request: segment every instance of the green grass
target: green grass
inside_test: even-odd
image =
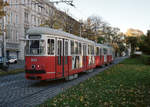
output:
[[[104,71],[80,84],[69,89],[53,98],[48,100],[42,104],[37,107],[54,107],[52,106],[61,107],[81,107],[88,106],[93,107],[102,106],[100,107],[107,106],[136,106],[142,107],[145,106],[150,106],[150,65],[147,65],[149,56],[138,56],[140,57],[133,58],[129,58],[118,64]]]
[[[5,70],[0,70],[0,76],[3,76],[16,74],[23,72],[24,72],[24,69],[15,69],[15,70],[3,71]]]

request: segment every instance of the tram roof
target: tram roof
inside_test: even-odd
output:
[[[28,35],[36,35],[37,33],[37,35],[41,34],[45,34],[52,35],[61,36],[73,39],[82,41],[87,42],[94,43],[95,45],[95,42],[81,37],[76,36],[72,34],[59,30],[46,27],[33,27],[35,28],[30,28],[27,32]]]
[[[106,45],[102,44],[96,43],[96,46],[99,46],[102,47]]]
[[[112,48],[112,46],[109,46],[105,44],[102,44],[96,43],[96,46],[99,46],[105,48]]]

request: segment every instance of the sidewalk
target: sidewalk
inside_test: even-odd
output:
[[[8,71],[18,69],[23,69],[25,65],[25,61],[24,60],[20,60],[15,64],[9,64],[9,66]]]

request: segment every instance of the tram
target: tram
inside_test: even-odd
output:
[[[53,29],[44,27],[34,27],[36,28],[32,28],[27,31],[26,42],[26,48],[25,46],[26,51],[25,62],[25,77],[30,80],[42,80],[57,79],[64,78],[68,80],[70,80],[78,77],[78,73],[87,71],[91,71],[97,66],[99,66],[113,62],[112,53],[113,48],[100,44],[98,44],[90,40],[67,33],[60,30]]]

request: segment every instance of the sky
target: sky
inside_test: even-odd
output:
[[[56,5],[55,6],[61,10],[66,11],[74,18],[78,20],[81,19],[85,20],[90,16],[98,16],[102,17],[103,20],[107,22],[113,27],[117,27],[121,29],[121,31],[125,33],[128,30],[126,29],[132,28],[142,30],[145,34],[149,28],[150,30],[150,0],[73,0],[73,5],[74,3],[75,7],[72,7],[63,3],[60,3]],[[52,0],[54,1],[56,0]]]

